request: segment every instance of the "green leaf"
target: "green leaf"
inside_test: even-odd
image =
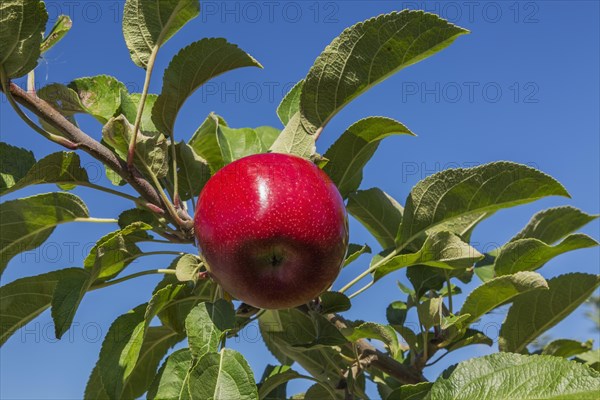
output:
[[[56,183],[64,190],[69,190],[75,187],[75,185],[85,185],[90,184],[86,170],[81,167],[79,156],[73,152],[58,152],[48,155],[39,161],[14,185],[4,192],[4,194],[32,185],[50,183]]]
[[[235,313],[232,304],[222,299],[212,303],[206,302],[199,304],[190,311],[185,323],[190,349],[194,358],[200,358],[206,354],[216,352],[223,334],[234,328],[235,322]]]
[[[59,83],[53,83],[43,87],[36,92],[37,96],[49,103],[55,109],[60,112],[60,114],[66,117],[73,122],[76,120],[69,118],[78,113],[86,113],[88,112],[80,99],[77,91],[70,87]]]
[[[0,345],[3,345],[13,333],[25,325],[50,307],[57,284],[63,278],[78,271],[78,268],[70,268],[19,279],[0,287]]]
[[[351,303],[349,298],[345,295],[339,292],[328,291],[320,294],[320,301],[319,305],[321,314],[325,314],[341,312],[349,310],[351,307]]]
[[[141,93],[128,93],[122,90],[121,95],[121,102],[119,112],[125,116],[129,122],[133,125],[137,116],[137,111],[141,97]],[[140,124],[140,130],[147,132],[158,132],[158,130],[152,121],[152,110],[159,95],[153,94],[147,94]]]
[[[408,311],[408,307],[406,302],[401,301],[395,301],[388,305],[386,312],[386,318],[388,322],[392,325],[404,325]]]
[[[159,133],[146,132],[140,131],[137,136],[134,163],[141,171],[154,173],[158,178],[166,177],[168,170],[168,144],[165,136]],[[102,134],[106,143],[112,147],[117,155],[123,160],[127,160],[130,139],[133,134],[133,127],[124,115],[120,115],[109,120],[102,130]]]
[[[277,114],[284,126],[287,125],[292,116],[299,111],[300,103],[300,97],[304,80],[300,80],[299,82],[294,85],[291,89],[284,97],[279,105],[277,109]]]
[[[547,244],[552,244],[594,220],[598,218],[598,215],[589,215],[580,210],[570,206],[563,206],[544,210],[534,215],[522,231],[513,237],[510,241],[511,242],[527,238],[537,239]]]
[[[404,216],[397,238],[399,244],[409,243],[424,231],[453,219],[472,214],[490,213],[499,209],[527,203],[551,195],[569,196],[564,187],[550,176],[527,166],[508,162],[496,162],[476,167],[451,169],[437,173],[419,182],[412,190],[406,201]]]
[[[36,161],[32,152],[28,150],[10,145],[0,141],[0,193],[4,193],[15,185],[20,179],[24,177]]]
[[[60,41],[70,30],[72,26],[72,22],[69,16],[65,15],[60,15],[56,20],[51,30],[48,34],[43,40],[40,46],[40,52],[44,53],[47,51]]]
[[[202,301],[212,301],[216,288],[216,283],[209,279],[197,281],[195,285],[181,284],[175,274],[165,274],[162,280],[158,283],[153,292],[155,294],[162,289],[168,286],[178,287],[179,289],[176,302],[160,310],[157,315],[163,325],[167,326],[180,333],[185,333],[185,321],[192,308]],[[185,255],[185,254],[174,259],[170,264],[169,269],[176,270],[177,264],[184,258],[192,257],[196,258],[195,263],[199,262],[196,255]]]
[[[266,369],[258,389],[258,396],[260,400],[274,400],[281,397],[268,396],[277,389],[283,388],[283,398],[286,398],[285,393],[285,386],[290,380],[303,378],[303,376],[293,370],[291,370],[289,366],[277,366],[267,365]]]
[[[176,260],[175,268],[176,272],[176,277],[180,282],[191,281],[196,281],[197,279],[198,273],[202,264],[200,258],[194,255],[190,254],[185,254]]]
[[[446,269],[461,269],[470,267],[478,260],[483,257],[478,251],[466,243],[458,236],[449,232],[437,232],[432,235],[427,237],[427,239],[419,251],[415,253],[402,254],[395,256],[374,270],[373,275],[374,282],[397,270],[408,266],[417,264]]]
[[[36,67],[40,56],[40,47],[48,17],[44,2],[36,0],[5,0],[0,3],[0,38],[0,68],[3,68],[8,78],[17,78],[25,75]]]
[[[500,246],[499,248],[495,248],[487,253],[484,254],[484,258],[475,264],[474,272],[483,282],[487,282],[495,277],[494,264],[495,260],[501,249]]]
[[[101,400],[110,399],[103,385],[99,370],[97,363],[91,373],[88,379],[85,390],[84,395],[84,400]]]
[[[190,399],[228,399],[251,400],[258,400],[258,393],[253,374],[251,369],[247,362],[241,354],[231,349],[224,348],[218,353],[209,353],[202,357],[194,366],[189,373],[190,377],[187,383]]]
[[[125,210],[121,213],[118,218],[118,226],[122,229],[137,222],[141,222],[151,226],[155,226],[159,224],[159,222],[155,214],[145,209],[134,208],[136,209]]]
[[[533,272],[518,272],[512,275],[507,275],[489,280],[472,291],[466,299],[461,309],[460,314],[470,314],[469,321],[475,321],[485,314],[498,307],[511,301],[516,297],[522,294],[533,290],[544,289],[548,290],[548,285],[545,279],[537,273]]]
[[[166,346],[162,341],[177,336],[177,332],[165,327],[170,333],[163,331],[154,336],[150,336],[149,324],[156,315],[178,297],[182,290],[182,286],[168,285],[155,293],[149,303],[141,305],[116,319],[111,326],[104,340],[97,365],[98,370],[104,391],[109,399],[121,399],[125,390],[134,392],[145,391],[146,385],[150,385],[147,368],[153,369],[152,376],[162,357],[152,354],[145,354],[154,350],[149,344],[144,349],[144,343],[151,341],[166,352],[170,346]],[[178,336],[177,340],[173,338],[174,344],[184,337]],[[97,390],[90,389],[91,394]],[[94,380],[92,375],[90,381]]]
[[[447,347],[446,345],[446,350],[449,352],[471,345],[478,344],[484,344],[488,346],[492,346],[495,342],[493,340],[481,332],[473,329],[466,329],[464,335],[459,338],[454,340]]]
[[[591,368],[599,372],[600,372],[600,348],[598,349],[592,350],[578,355],[575,359],[576,361],[581,362],[587,365]]]
[[[411,385],[403,385],[398,388],[393,390],[388,396],[385,400],[424,400],[429,393],[433,384],[432,382],[422,382],[422,383]]]
[[[153,382],[148,391],[147,398],[149,400],[159,399],[164,400],[172,400],[189,399],[187,391],[187,381],[189,377],[188,373],[192,365],[192,357],[189,349],[181,349],[171,354],[167,358],[158,372]]]
[[[567,358],[592,350],[593,341],[589,340],[586,342],[580,342],[575,340],[569,339],[559,339],[551,342],[546,345],[543,349],[541,354]]]
[[[446,278],[445,275],[439,273],[438,269],[430,268],[424,266],[419,265],[408,267],[406,274],[415,291],[415,298],[420,299],[424,294],[430,290],[440,290],[446,282]]]
[[[600,276],[581,273],[572,273],[559,276],[548,280],[549,290],[538,290],[523,294],[514,301],[500,330],[499,347],[501,351],[512,352],[520,352],[537,337],[555,325],[567,316],[586,300],[600,284]]]
[[[213,113],[211,113],[197,130],[191,138],[188,143],[192,148],[196,154],[206,160],[212,172],[214,173],[224,165],[223,157],[217,136],[217,131],[219,126],[222,125],[227,126],[226,122],[219,116]]]
[[[302,398],[304,400],[340,400],[344,398],[342,396],[343,392],[340,388],[338,392],[327,384],[317,383],[308,388],[308,389]]]
[[[103,124],[107,123],[109,119],[113,117],[121,103],[121,92],[126,91],[125,85],[113,77],[105,75],[98,76],[79,78],[72,81],[67,87],[77,94],[82,111],[91,115]],[[62,92],[59,92],[59,97],[55,99],[62,101]],[[74,101],[71,93],[68,97],[70,103]]]
[[[145,325],[144,316],[147,304],[143,304],[122,315],[115,320],[109,329],[103,342],[97,366],[99,375],[106,394],[111,399],[120,399],[128,378],[136,365],[142,345],[140,333],[144,331]]]
[[[343,267],[347,266],[354,261],[364,253],[370,254],[372,250],[367,244],[363,245],[360,245],[352,243],[348,245],[347,256],[344,262]]]
[[[99,267],[97,279],[102,281],[110,279],[117,275],[135,259],[142,254],[141,250],[137,247],[135,243],[140,240],[140,232],[151,229],[151,226],[141,222],[136,222],[122,229],[112,232],[106,235],[99,240],[90,251],[84,262],[84,267],[89,270],[97,266]],[[100,259],[97,258],[100,251]]]
[[[259,319],[259,325],[262,336],[267,346],[283,364],[290,364],[294,360],[314,377],[322,381],[339,382],[339,376],[338,371],[343,369],[347,366],[337,350],[327,346],[302,347],[297,345],[317,342],[323,337],[324,330],[331,331],[331,325],[328,329],[326,323],[321,324],[321,338],[317,334],[316,320],[296,309],[274,311],[270,310],[262,314]],[[345,343],[345,339],[338,330],[333,326],[336,331],[334,339],[338,339],[340,335]],[[336,341],[327,340],[328,344],[334,342],[340,344]]]
[[[56,193],[49,193],[3,202],[0,212],[0,258],[0,276],[11,259],[18,254],[36,248],[46,241],[57,225],[90,217],[87,208],[80,198],[69,193],[60,192]]]
[[[495,261],[495,272],[497,276],[511,274],[520,271],[532,271],[540,268],[554,257],[570,251],[585,248],[594,247],[598,245],[596,241],[587,235],[578,233],[569,235],[561,242],[555,246],[551,246],[537,239],[532,238],[518,239],[503,246],[498,256]]]
[[[397,325],[393,325],[393,327],[402,337],[406,342],[410,348],[412,350],[416,352],[420,349],[421,344],[416,334],[409,328],[405,326]]]
[[[400,346],[398,340],[395,330],[390,325],[384,325],[372,322],[365,322],[356,326],[350,327],[341,331],[349,341],[356,341],[364,338],[380,340],[389,350],[393,357],[396,357],[400,350]]]
[[[123,34],[132,59],[135,64],[146,69],[153,52],[154,53],[188,22],[199,14],[200,10],[199,0],[179,0],[173,1],[151,0],[127,0],[123,12]]]
[[[308,132],[314,133],[325,125],[347,103],[375,85],[402,69],[430,56],[448,46],[459,36],[469,31],[453,25],[435,15],[418,11],[405,10],[372,18],[348,28],[338,37],[331,42],[316,60],[305,79],[301,96],[300,107],[302,114],[302,124]]]
[[[167,354],[168,350],[183,339],[183,335],[178,334],[169,328],[162,326],[149,327],[145,335],[144,339],[136,365],[131,374],[123,390],[122,398],[131,399],[136,399],[143,395],[148,389],[152,383],[160,363],[163,358]]]
[[[443,299],[439,297],[428,299],[417,305],[417,311],[420,322],[426,330],[430,329],[434,326],[440,326],[442,323]]]
[[[86,269],[75,268],[66,269],[57,283],[53,295],[51,303],[52,308],[51,312],[55,327],[55,334],[57,339],[60,339],[65,332],[69,329],[79,305],[88,289],[89,289],[94,278]]]
[[[182,201],[187,201],[198,195],[210,177],[210,170],[206,161],[194,152],[190,145],[182,142],[176,144],[177,163],[178,171],[179,194]]]
[[[350,195],[348,199],[347,208],[349,213],[368,229],[381,245],[384,250],[395,245],[395,238],[402,220],[403,210],[402,206],[394,199],[384,192],[377,188],[373,188],[363,191],[358,191]]]
[[[254,129],[248,128],[234,129],[226,126],[218,125],[217,132],[217,138],[221,151],[223,162],[227,164],[249,155],[267,152],[275,139],[280,134],[278,129],[266,126]]]
[[[193,43],[180,51],[173,59],[164,73],[162,91],[153,109],[152,118],[157,128],[168,136],[172,137],[176,117],[184,102],[196,89],[209,80],[223,73],[237,68],[254,66],[263,68],[255,59],[236,46],[221,38],[207,38]]]
[[[368,117],[357,122],[350,126],[328,150],[324,155],[329,161],[323,169],[336,185],[343,198],[358,189],[362,181],[363,169],[377,149],[381,141],[388,136],[401,134],[414,135],[409,129],[396,120],[384,117]]]
[[[315,312],[311,311],[310,310],[309,315],[313,326],[312,331],[309,335],[310,339],[309,341],[300,341],[293,344],[294,347],[309,348],[319,346],[333,346],[345,344],[346,340],[343,334],[325,317]],[[308,332],[310,332],[308,325],[304,324],[301,329],[309,329]]]
[[[277,153],[291,154],[308,159],[310,159],[316,152],[315,135],[312,135],[303,128],[301,121],[301,114],[298,112],[292,116],[281,133],[270,148],[271,151]]]
[[[600,374],[584,366],[561,358],[546,356],[527,356],[516,354],[500,353],[473,359],[461,363],[451,372],[443,375],[434,383],[428,398],[432,400],[461,399],[478,399],[497,400],[510,398],[517,399],[569,399],[576,400],[597,399],[597,395],[600,390]]]

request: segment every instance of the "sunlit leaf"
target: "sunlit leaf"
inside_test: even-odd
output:
[[[0,68],[3,68],[8,78],[17,78],[25,75],[36,67],[40,56],[40,49],[46,24],[48,19],[48,14],[43,1],[35,0],[3,0],[0,4],[0,46]]]
[[[4,271],[9,261],[18,254],[36,248],[46,241],[57,225],[89,217],[88,209],[80,198],[69,193],[59,192],[57,193],[49,193],[3,202],[0,211],[0,274]]]
[[[587,299],[600,284],[600,276],[581,273],[572,273],[558,276],[548,281],[549,290],[537,290],[521,295],[514,301],[500,330],[499,347],[501,351],[512,352],[521,352],[536,338],[565,318]]]
[[[406,202],[404,216],[397,240],[399,244],[409,243],[425,230],[429,229],[453,219],[473,214],[489,213],[504,208],[527,203],[551,195],[569,196],[564,187],[550,176],[527,166],[508,162],[495,162],[477,167],[450,169],[437,173],[421,181],[413,188]]]
[[[432,400],[469,399],[476,399],[503,400],[508,398],[523,399],[574,399],[587,400],[597,399],[597,395],[600,390],[600,373],[574,362],[557,357],[543,356],[527,356],[516,354],[501,353],[473,359],[459,363],[453,370],[449,370],[435,381],[428,398]]]
[[[200,5],[198,0],[178,0],[174,1],[154,0],[127,0],[123,10],[123,34],[132,59],[136,65],[146,68],[153,52],[155,52],[189,21],[197,16],[200,11]]]
[[[162,91],[153,108],[152,119],[158,129],[166,135],[172,137],[176,117],[186,99],[205,82],[225,72],[242,67],[263,67],[255,59],[236,46],[221,38],[207,38],[193,43],[180,51],[172,60],[164,74]]]
[[[363,175],[363,169],[377,149],[381,141],[388,136],[404,134],[413,135],[411,131],[398,121],[384,117],[368,117],[351,125],[328,150],[323,156],[329,160],[323,169],[331,178],[344,198],[359,188]]]

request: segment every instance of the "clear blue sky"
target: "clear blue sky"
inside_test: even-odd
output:
[[[506,160],[532,164],[563,182],[573,199],[552,198],[498,213],[477,228],[473,240],[479,249],[505,242],[526,223],[532,214],[546,207],[569,204],[591,213],[599,213],[599,70],[599,5],[598,1],[474,2],[372,1],[329,2],[204,2],[204,13],[171,39],[160,54],[151,91],[160,92],[162,71],[180,48],[204,37],[225,37],[257,58],[266,68],[234,71],[210,83],[186,102],[176,126],[177,139],[187,139],[210,111],[219,113],[234,127],[267,125],[280,126],[275,110],[286,88],[304,76],[321,50],[346,27],[380,13],[411,7],[435,12],[472,31],[444,51],[397,74],[352,103],[330,122],[317,146],[323,153],[341,132],[359,118],[372,115],[389,116],[403,122],[419,136],[388,138],[366,169],[362,188],[378,186],[403,203],[411,187],[420,179],[443,168]],[[46,312],[7,341],[0,354],[0,399],[76,399],[82,396],[87,379],[97,359],[103,336],[114,318],[146,300],[159,277],[145,277],[132,282],[87,294],[75,318],[75,325],[61,342],[54,341],[50,312]],[[109,73],[139,92],[145,73],[131,62],[120,31],[121,1],[49,2],[52,20],[61,12],[71,15],[75,27],[60,44],[48,52],[36,70],[39,87],[52,82],[66,83],[78,77]],[[109,225],[71,224],[60,226],[41,249],[13,259],[2,278],[2,285],[18,278],[81,264],[88,250],[100,236],[117,228]],[[384,322],[387,303],[404,298],[395,285],[396,279],[405,280],[403,272],[379,282],[372,290],[358,297],[347,317]],[[1,141],[32,149],[37,158],[62,149],[42,139],[14,115],[3,97],[0,103]],[[541,271],[546,278],[572,271],[599,273],[599,251],[597,247],[566,254],[547,264]],[[111,199],[87,189],[76,189],[95,217],[113,217],[131,206],[125,200]],[[275,363],[251,326],[243,343],[233,343],[247,358],[259,378],[266,363]],[[591,323],[583,317],[582,308],[550,332],[554,338],[567,337],[584,340],[595,337]],[[486,347],[475,346],[456,353],[425,372],[434,378],[446,365],[493,350]],[[129,266],[129,272],[168,266],[169,257],[145,257]],[[335,285],[339,288],[363,269],[369,260],[365,257],[342,273]],[[352,221],[351,241],[378,246],[362,227]],[[503,315],[499,313],[484,320],[480,327],[494,339]],[[100,139],[100,125],[87,116],[78,118],[83,128],[91,135]],[[108,185],[97,163],[83,155],[91,178]],[[56,189],[49,186],[25,189],[2,200]],[[582,230],[598,239],[599,225],[597,221]],[[306,385],[302,382],[290,384],[291,393],[300,392]],[[479,282],[476,277],[464,293]],[[194,247],[180,247],[184,251],[194,252]]]

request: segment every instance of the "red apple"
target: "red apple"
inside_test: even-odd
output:
[[[208,181],[199,196],[194,225],[199,246],[210,274],[226,291],[238,299],[259,308],[276,309],[295,307],[309,302],[329,287],[338,275],[347,250],[348,240],[347,214],[341,195],[327,175],[311,162],[292,155],[269,153],[248,156],[231,163],[220,170]]]

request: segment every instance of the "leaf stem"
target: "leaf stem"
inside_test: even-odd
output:
[[[175,269],[154,269],[152,270],[148,270],[135,273],[116,279],[106,282],[102,282],[91,286],[90,290],[94,290],[102,288],[107,287],[133,279],[142,276],[154,274],[175,274]]]
[[[339,290],[340,294],[345,292],[375,270],[395,256],[402,249],[395,249],[389,254],[378,262],[369,267],[369,268],[360,274]],[[363,287],[359,292],[365,289],[367,289]],[[358,294],[358,292],[355,294],[354,295]]]
[[[351,299],[370,288],[375,282],[373,281],[371,281],[355,292],[348,296],[349,299]]]
[[[167,250],[163,251],[159,251],[147,252],[141,254],[140,256],[144,256],[161,255],[174,255],[179,256],[185,254],[184,252],[170,251],[165,251]]]
[[[131,169],[127,167],[126,162],[118,158],[114,152],[104,145],[82,131],[53,107],[44,100],[22,89],[17,85],[11,82],[7,88],[5,79],[5,87],[0,86],[1,90],[8,96],[12,96],[16,102],[23,106],[38,117],[46,122],[63,134],[66,139],[73,143],[77,143],[77,148],[82,150],[101,162],[114,171],[131,185],[149,203],[161,208],[163,205],[161,199],[156,190],[141,174],[136,168]],[[60,144],[70,149],[69,143],[61,141]]]
[[[149,167],[144,163],[144,165],[149,175],[155,186],[162,201],[166,206],[168,212],[178,226],[182,227],[186,225],[186,224],[179,216],[172,202],[168,198],[157,177]],[[176,175],[176,173],[173,174]]]
[[[91,183],[76,183],[80,186],[82,186],[101,191],[130,200],[137,203],[139,202],[139,198],[130,195],[110,188],[95,184],[90,182]],[[71,182],[63,182],[67,184]]]
[[[97,218],[89,217],[91,218],[76,218],[72,221],[75,222],[83,222],[102,223],[117,223],[118,221],[117,219]]]
[[[77,144],[63,137],[50,133],[32,121],[23,111],[16,102],[11,93],[9,86],[9,81],[4,68],[1,64],[0,67],[0,83],[10,105],[21,119],[31,128],[46,138],[56,143],[72,150],[77,149]]]
[[[137,110],[133,134],[130,140],[128,152],[127,164],[130,169],[133,165],[135,152],[135,148],[138,132],[140,128],[142,118],[150,83],[155,61],[159,50],[159,46],[155,46],[149,58],[146,70],[145,79]]]
[[[171,133],[171,146],[170,146],[172,162],[173,178],[173,199],[176,209],[178,209],[181,207],[179,194],[178,190],[177,160],[176,155],[175,142],[173,137],[174,133]]]
[[[445,269],[444,271],[445,277],[446,277],[446,281],[448,289],[448,308],[451,314],[453,314],[453,305],[452,292],[452,288],[450,278],[448,273]]]

